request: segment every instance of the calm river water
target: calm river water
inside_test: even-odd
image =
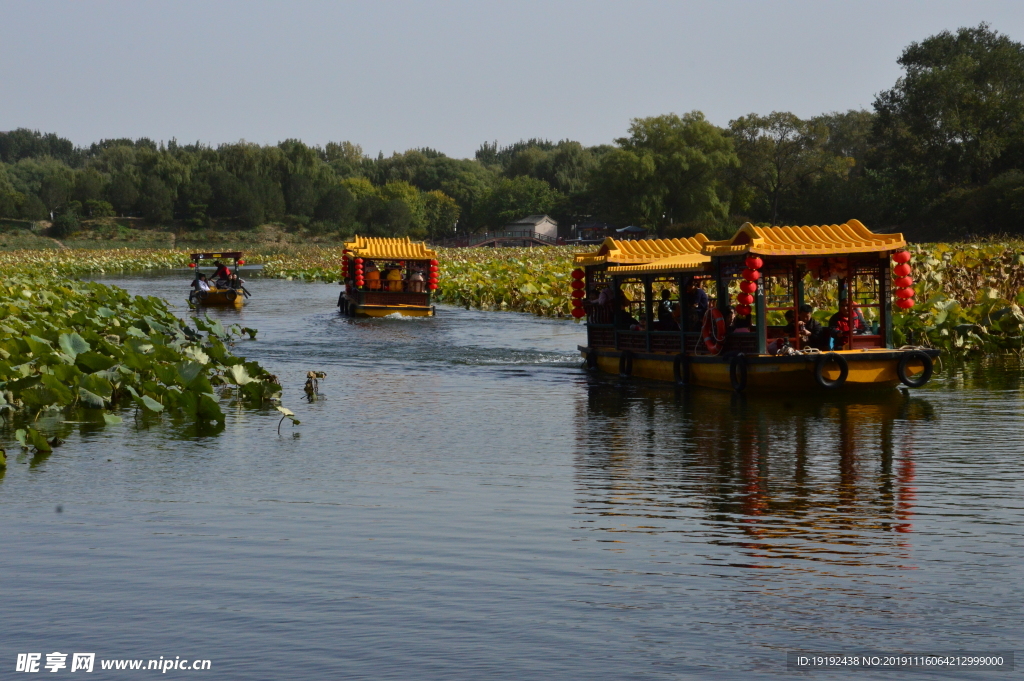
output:
[[[1018,363],[973,364],[942,375],[925,389],[861,401],[765,399],[586,375],[575,352],[584,328],[567,322],[443,307],[435,319],[353,321],[337,315],[338,286],[255,279],[255,297],[243,311],[218,311],[211,316],[259,328],[258,340],[240,342],[237,351],[266,365],[285,385],[284,401],[303,422],[280,428],[275,410],[229,410],[224,431],[200,436],[165,417],[96,430],[81,424],[50,457],[12,454],[0,487],[0,664],[11,673],[18,652],[95,652],[98,658],[199,658],[213,661],[204,679],[741,679],[786,677],[786,651],[1022,651],[1024,604],[1024,385]],[[137,293],[185,298],[185,275],[106,279]],[[309,402],[302,390],[307,370],[327,371],[319,399]],[[993,679],[1020,673],[947,671],[914,676]],[[813,672],[813,678],[895,678],[895,672]],[[97,678],[138,676],[140,672],[99,672]]]

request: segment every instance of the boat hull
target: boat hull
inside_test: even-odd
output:
[[[847,361],[848,375],[842,384],[833,388],[823,387],[816,378],[818,355],[776,356],[742,356],[746,376],[744,390],[752,392],[781,392],[890,390],[901,383],[897,368],[908,351],[885,349],[865,349],[849,351],[835,351]],[[661,381],[692,384],[717,389],[734,390],[731,373],[734,357],[711,356],[685,356],[668,353],[635,353],[580,346],[581,355],[591,367],[603,372]],[[828,384],[840,378],[840,370],[834,362],[826,362],[821,374]],[[906,370],[908,377],[914,379],[924,371],[923,362],[909,361]],[[938,355],[937,351],[925,351],[930,356]]]
[[[398,314],[402,316],[419,317],[429,317],[434,316],[434,311],[433,307],[398,305],[351,305],[349,308],[349,314],[358,317],[386,317],[394,314]]]
[[[192,294],[191,299],[194,304],[207,307],[232,307],[239,308],[243,306],[245,302],[245,297],[242,292],[231,289],[212,289],[203,296]]]

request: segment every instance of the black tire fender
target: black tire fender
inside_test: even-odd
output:
[[[816,361],[814,372],[816,381],[822,388],[831,389],[837,388],[843,385],[848,378],[849,368],[847,361],[843,356],[834,352],[827,352],[819,355]],[[839,367],[840,371],[840,375],[836,380],[832,381],[826,379],[824,373],[827,365],[830,361],[834,361]]]
[[[238,298],[238,293],[234,290],[229,290],[225,293],[225,297],[228,302],[233,302]]]
[[[619,358],[619,373],[621,377],[631,377],[633,370],[633,353],[627,350],[622,352]]]
[[[673,373],[674,379],[677,385],[687,385],[689,378],[689,361],[687,355],[684,353],[680,353],[675,356],[673,363]]]
[[[905,385],[912,388],[918,388],[924,386],[930,379],[933,373],[933,360],[928,354],[920,350],[915,350],[904,353],[897,366],[897,374],[900,381]],[[918,359],[924,364],[924,369],[920,376],[915,379],[911,379],[907,371],[909,363],[914,359]]]
[[[743,392],[747,385],[747,379],[748,375],[747,366],[747,357],[742,353],[738,353],[730,359],[729,370],[730,383],[734,391],[739,392]]]

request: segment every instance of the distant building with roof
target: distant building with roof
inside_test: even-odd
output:
[[[504,231],[512,233],[523,233],[532,232],[535,234],[555,240],[558,236],[558,223],[547,215],[528,215],[504,226]]]

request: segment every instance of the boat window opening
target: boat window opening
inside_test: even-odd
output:
[[[614,305],[602,305],[598,303],[602,293],[609,285],[614,285],[614,281],[604,268],[588,267],[586,271],[586,281],[585,294],[587,318],[587,323],[591,325],[611,325],[613,321]]]

